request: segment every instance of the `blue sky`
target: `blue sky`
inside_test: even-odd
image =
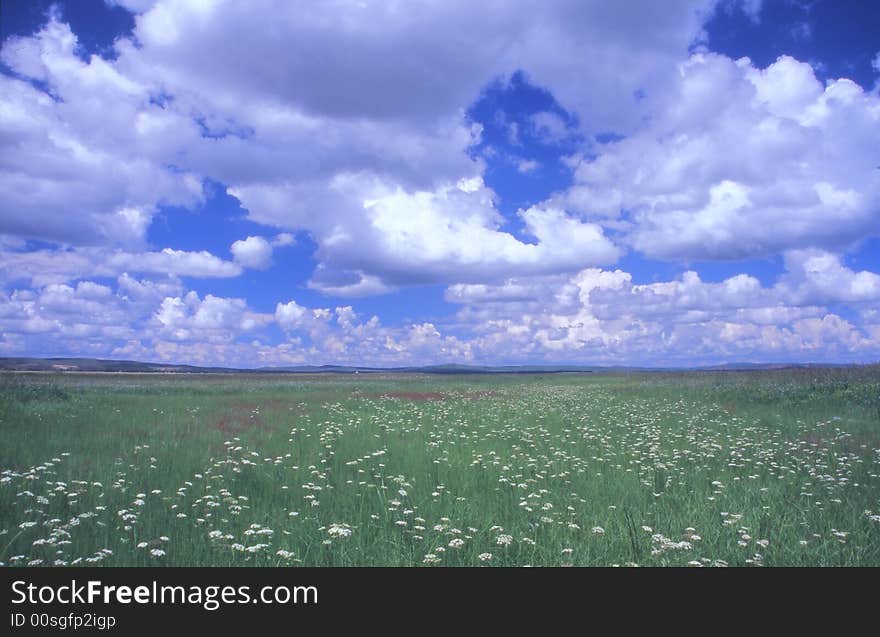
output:
[[[421,5],[345,0],[320,5],[260,0],[254,3],[81,0],[74,2],[3,2],[0,114],[0,356],[86,356],[239,366],[309,364],[539,363],[689,365],[742,361],[868,362],[880,359],[880,8],[875,2],[682,0],[667,3],[519,2],[475,9],[464,1]]]

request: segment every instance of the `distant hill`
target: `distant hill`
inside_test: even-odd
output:
[[[150,373],[179,373],[262,374],[285,373],[320,374],[416,373],[433,374],[505,374],[608,373],[682,371],[734,371],[829,367],[847,367],[840,364],[816,364],[740,363],[690,368],[665,367],[661,368],[613,366],[544,365],[514,365],[488,366],[452,364],[382,368],[378,367],[327,365],[316,366],[312,365],[251,368],[230,368],[226,367],[182,365],[122,360],[56,357],[50,358],[16,357],[0,358],[0,371],[111,372]]]
[[[853,364],[839,363],[731,363],[727,364],[694,368],[701,371],[736,371],[759,370],[794,369],[828,368],[851,367],[858,366]]]
[[[221,367],[204,367],[185,365],[178,365],[122,360],[110,360],[86,358],[0,358],[0,370],[21,371],[81,371],[104,372],[160,372],[171,373],[175,372],[208,373],[229,373],[245,371]]]
[[[291,373],[327,374],[388,373],[467,374],[514,373],[586,373],[607,370],[612,368],[563,365],[478,366],[455,364],[393,367],[389,368],[358,366],[324,365],[312,365],[245,368],[212,367],[144,362],[139,361],[57,357],[49,358],[19,357],[0,358],[0,370],[13,371],[104,372],[159,373],[251,373],[258,374]]]

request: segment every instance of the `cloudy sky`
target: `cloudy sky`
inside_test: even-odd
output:
[[[880,360],[880,4],[838,0],[500,1],[78,0],[67,3],[3,0],[0,60],[0,356],[79,356],[242,366],[301,364],[540,363],[694,365],[741,361],[863,362]]]

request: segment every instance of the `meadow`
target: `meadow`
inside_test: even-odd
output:
[[[100,565],[117,566],[880,566],[880,368],[858,368],[731,372],[437,376],[377,374],[341,375],[247,375],[10,373],[0,376],[0,563],[4,566]]]

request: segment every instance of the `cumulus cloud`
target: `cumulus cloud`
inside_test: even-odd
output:
[[[230,249],[235,261],[243,267],[257,269],[267,269],[271,263],[273,248],[271,244],[264,238],[259,236],[249,236],[245,239],[236,241],[232,244]]]
[[[821,84],[809,66],[785,56],[766,68],[708,53],[688,54],[717,1],[686,0],[658,3],[561,2],[516,4],[451,2],[301,4],[277,0],[194,2],[111,0],[136,14],[133,37],[116,40],[114,60],[82,55],[76,36],[56,12],[35,35],[5,40],[0,57],[9,70],[0,79],[0,281],[0,350],[7,352],[71,352],[233,365],[314,362],[401,363],[506,359],[593,362],[742,359],[753,355],[801,358],[800,354],[853,359],[877,354],[880,320],[878,274],[846,267],[846,249],[878,233],[880,98],[844,78]],[[545,201],[502,215],[497,194],[483,182],[489,160],[472,154],[484,133],[465,113],[488,84],[519,71],[550,93],[574,119],[543,111],[507,133],[519,145],[512,165],[525,175],[552,164],[524,155],[526,138],[546,151],[590,139],[565,160],[575,183]],[[268,270],[276,249],[293,245],[298,231],[317,247],[309,287],[334,296],[374,296],[412,285],[443,284],[457,316],[389,326],[350,307],[308,307],[287,297],[270,313],[256,312],[243,300],[186,289],[180,278],[236,277],[246,269]],[[262,229],[230,245],[231,258],[147,245],[152,218],[163,206],[199,207],[207,179],[222,184]],[[786,271],[770,286],[747,274],[712,282],[689,270],[672,280],[640,285],[614,265],[627,249],[654,258],[685,262],[783,254]],[[737,5],[758,21],[762,2],[744,0]],[[855,310],[844,318],[828,308],[841,302]],[[25,238],[54,242],[35,249]]]
[[[839,255],[813,249],[788,252],[785,256],[785,261],[788,272],[779,285],[779,289],[784,292],[788,300],[795,303],[817,303],[821,304],[836,303],[858,304],[880,302],[880,275],[869,271],[856,272],[845,266]]]
[[[504,220],[494,207],[494,194],[477,179],[429,192],[410,193],[378,184],[365,198],[363,206],[363,223],[358,234],[336,230],[320,244],[319,254],[327,264],[341,270],[358,270],[368,273],[381,273],[382,282],[389,285],[424,282],[487,280],[519,273],[546,273],[613,261],[621,254],[598,226],[575,219],[558,209],[533,207],[519,212],[525,233],[536,239],[537,243],[527,243],[500,229]]]
[[[284,329],[290,331],[302,327],[307,320],[308,310],[294,301],[290,301],[286,303],[278,303],[274,316],[276,322]]]
[[[221,278],[238,276],[242,270],[239,264],[223,260],[207,251],[185,251],[166,248],[160,251],[132,252],[117,249],[85,248],[26,250],[0,250],[0,281],[7,283],[27,280],[33,285],[39,287],[48,283],[69,281],[97,276],[114,277],[126,272],[137,273],[149,273],[202,278]]]
[[[208,294],[201,298],[195,291],[186,292],[180,280],[172,276],[138,279],[126,273],[116,278],[115,285],[83,280],[75,284],[51,283],[37,289],[16,289],[0,295],[0,333],[4,334],[0,348],[5,355],[75,355],[99,357],[121,357],[182,363],[191,362],[234,365],[258,363],[259,358],[254,351],[248,351],[247,338],[265,334],[265,328],[274,322],[274,316],[253,311],[243,299],[220,297]],[[193,355],[192,359],[181,357],[184,353]]]
[[[133,315],[129,312],[125,302],[115,295],[110,287],[90,281],[81,281],[74,286],[61,283],[50,284],[38,290],[17,290],[0,295],[0,331],[10,336],[6,343],[6,354],[12,354],[32,351],[46,355],[57,355],[61,353],[78,353],[84,355],[107,355],[109,343],[132,337],[137,331]]]
[[[270,241],[261,236],[249,236],[242,240],[237,240],[231,245],[230,250],[236,263],[245,268],[264,270],[269,268],[272,264],[272,256],[275,248],[291,246],[296,243],[294,235],[290,233],[280,233]]]
[[[753,359],[757,351],[763,360],[866,360],[880,353],[880,276],[848,269],[837,255],[815,253],[787,255],[787,269],[772,287],[742,273],[719,282],[705,282],[692,270],[673,280],[637,285],[625,271],[588,268],[576,274],[513,278],[496,285],[458,283],[447,290],[446,300],[462,306],[452,321],[425,321],[385,327],[377,316],[361,316],[352,306],[310,307],[295,300],[279,303],[272,314],[253,311],[244,300],[185,291],[177,277],[137,279],[127,274],[119,275],[115,286],[83,280],[74,285],[54,283],[37,290],[16,290],[0,298],[0,348],[7,354],[21,353],[24,348],[48,355],[61,352],[97,356],[123,356],[160,361],[237,365],[261,365],[339,363],[393,365],[449,362],[564,362],[586,364],[694,364]],[[861,306],[861,325],[827,309],[842,300]],[[273,342],[271,331],[275,325],[284,335],[282,342]]]
[[[821,86],[810,66],[785,56],[765,69],[756,69],[748,59],[733,61],[720,55],[696,54],[681,66],[674,93],[663,111],[630,137],[604,146],[595,161],[583,161],[576,170],[575,185],[559,199],[588,217],[606,219],[615,227],[627,229],[630,245],[650,257],[678,260],[745,258],[804,248],[840,249],[880,231],[880,180],[876,148],[880,147],[880,98],[844,78]]]
[[[237,3],[160,2],[118,2],[136,13],[134,39],[117,39],[115,60],[77,57],[75,33],[55,15],[36,36],[7,40],[2,58],[19,77],[2,77],[6,130],[17,145],[16,166],[0,172],[0,189],[6,194],[0,232],[78,244],[135,244],[143,242],[152,216],[161,205],[197,206],[203,199],[201,182],[207,177],[226,184],[255,221],[288,231],[306,230],[318,238],[322,277],[314,286],[362,291],[386,289],[400,283],[399,258],[386,235],[362,265],[342,263],[338,241],[370,241],[386,228],[387,212],[378,224],[375,212],[395,207],[392,235],[414,219],[407,233],[438,233],[442,252],[448,242],[445,218],[419,210],[425,192],[442,199],[459,179],[477,177],[484,168],[466,152],[481,134],[463,115],[488,81],[522,69],[575,110],[590,111],[589,127],[628,130],[639,120],[648,104],[632,97],[637,90],[658,95],[674,61],[695,37],[712,4],[709,0],[679,0],[660,8],[635,11],[602,2],[565,2],[533,11],[520,7],[459,2],[364,6],[358,3],[301,8],[294,3],[262,0],[245,8]],[[467,225],[494,243],[505,244],[500,268],[513,252],[535,252],[497,231],[498,212],[485,200],[486,211],[472,216]],[[238,262],[265,268],[267,248],[254,242],[238,248]],[[431,260],[412,266],[414,279],[434,280],[440,273]],[[558,125],[548,114],[537,125],[550,136],[559,135]],[[375,183],[393,200],[366,209],[364,201],[380,199]],[[402,214],[400,205],[413,206],[412,215]],[[521,169],[533,169],[526,158]]]
[[[384,327],[376,315],[364,320],[351,306],[336,307],[332,310],[328,308],[306,308],[293,301],[278,304],[274,319],[287,335],[288,341],[297,345],[314,360],[374,365],[426,364],[438,361],[451,361],[470,360],[473,354],[469,343],[455,336],[442,334],[436,326],[429,322],[393,327]],[[278,347],[289,356],[291,350],[284,344]],[[264,359],[272,355],[268,349],[262,355]]]
[[[138,313],[143,314],[150,311],[160,303],[164,298],[181,296],[184,292],[181,280],[173,275],[152,279],[139,279],[125,272],[117,278],[117,294],[121,300],[131,305]]]
[[[54,14],[44,28],[32,37],[15,37],[4,41],[0,58],[18,77],[0,74],[0,132],[5,150],[0,166],[0,232],[26,237],[82,244],[111,243],[131,245],[142,243],[151,218],[158,205],[196,206],[203,198],[201,179],[191,171],[170,168],[173,155],[200,136],[192,119],[169,112],[150,100],[155,89],[121,72],[115,64],[95,55],[84,62],[76,53],[77,37]],[[47,90],[37,89],[35,82]]]
[[[191,252],[166,248],[157,252],[131,253],[117,251],[110,254],[106,260],[106,266],[115,271],[153,272],[204,278],[237,276],[241,271],[239,267],[232,263],[225,261],[206,251]]]
[[[428,123],[468,105],[488,80],[522,68],[581,111],[594,113],[595,124],[605,129],[617,128],[620,119],[636,121],[632,96],[634,90],[657,85],[700,30],[701,24],[713,9],[715,2],[678,0],[657,7],[625,3],[579,2],[478,5],[460,1],[398,4],[349,2],[320,6],[270,0],[259,0],[244,7],[234,2],[204,3],[159,2],[138,17],[135,34],[142,47],[138,59],[174,83],[189,86],[189,92],[213,96],[218,104],[231,105],[243,99],[294,104],[303,112],[340,118],[365,117],[377,120],[401,119]],[[260,32],[260,39],[241,36]]]
[[[314,275],[308,284],[309,287],[330,295],[345,297],[361,297],[382,295],[395,291],[396,287],[384,283],[378,276],[367,274],[362,270],[348,270],[341,272],[328,271],[325,266],[319,264]]]
[[[183,297],[166,297],[153,315],[153,320],[163,336],[180,341],[190,341],[225,342],[233,340],[241,332],[247,332],[264,326],[272,321],[272,316],[249,311],[246,302],[242,299],[217,297],[209,294],[202,298],[193,290]]]
[[[510,278],[498,284],[455,284],[448,287],[445,293],[445,299],[450,302],[464,305],[485,304],[503,304],[508,307],[512,304],[526,304],[536,309],[540,307],[554,310],[570,306],[572,297],[576,295],[578,288],[571,283],[569,276],[561,275],[552,276]]]
[[[654,364],[658,361],[683,365],[755,359],[757,352],[761,360],[843,360],[866,361],[880,354],[876,327],[880,305],[880,276],[869,272],[856,272],[844,266],[839,256],[825,252],[789,253],[786,258],[787,269],[772,286],[765,286],[754,276],[739,274],[718,282],[704,282],[696,271],[687,271],[675,280],[646,284],[634,284],[630,273],[589,268],[569,277],[534,280],[512,280],[499,285],[455,285],[447,289],[446,300],[463,305],[458,315],[458,328],[468,327],[473,336],[468,342],[477,355],[496,360],[506,352],[516,352],[530,360]],[[844,301],[863,308],[861,326],[832,312],[827,307]]]

